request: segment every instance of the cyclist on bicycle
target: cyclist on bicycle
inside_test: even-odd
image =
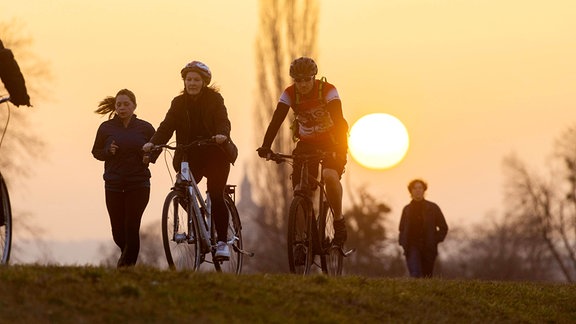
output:
[[[334,211],[335,245],[342,246],[347,238],[346,226],[342,213],[342,187],[340,181],[347,159],[347,144],[348,124],[343,115],[341,101],[335,86],[322,79],[315,79],[318,69],[314,60],[308,57],[300,57],[292,62],[290,66],[290,75],[295,83],[286,88],[280,97],[271,121],[266,131],[262,145],[257,151],[260,157],[269,158],[272,152],[271,147],[279,129],[291,107],[295,115],[295,120],[292,128],[297,145],[292,154],[310,153],[319,150],[331,153],[324,159],[322,172],[325,180],[327,196]],[[292,176],[293,190],[298,189],[301,168],[296,160]],[[318,167],[311,166],[310,169],[313,176],[317,176]]]
[[[184,83],[184,90],[182,94],[174,98],[168,111],[153,137],[141,148],[148,153],[154,145],[167,144],[175,130],[177,145],[186,145],[196,140],[214,138],[217,144],[225,144],[230,141],[231,125],[222,96],[215,87],[209,86],[212,76],[210,69],[204,63],[197,61],[189,62],[180,72]],[[224,199],[224,192],[230,170],[230,165],[234,158],[227,155],[221,145],[204,145],[206,146],[193,147],[188,155],[192,174],[198,183],[203,177],[207,177],[207,188],[212,204],[212,214],[214,218],[218,241],[217,249],[215,255],[215,259],[226,260],[230,259],[230,251],[227,242],[228,227],[229,223],[228,214]],[[182,154],[177,150],[173,160],[173,166],[179,173]]]

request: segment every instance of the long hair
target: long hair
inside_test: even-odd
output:
[[[109,114],[107,119],[111,119],[115,115],[115,111],[116,99],[119,95],[125,95],[130,98],[130,99],[136,106],[136,100],[135,96],[133,92],[127,89],[121,89],[116,95],[115,97],[109,96],[105,98],[99,103],[98,108],[94,112],[102,115]]]

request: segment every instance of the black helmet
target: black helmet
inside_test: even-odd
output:
[[[316,64],[313,59],[306,57],[301,57],[296,59],[291,63],[290,68],[290,76],[295,79],[297,78],[310,77],[314,76],[318,73],[318,69]]]
[[[183,79],[185,78],[187,73],[193,71],[199,73],[206,85],[210,84],[211,78],[212,77],[211,72],[207,65],[199,61],[193,61],[189,63],[181,70],[181,75]]]

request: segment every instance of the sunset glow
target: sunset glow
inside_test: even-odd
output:
[[[409,145],[409,136],[407,130],[400,120],[389,114],[378,113],[366,115],[359,119],[351,128],[349,141],[350,151],[355,160],[362,165],[368,168],[375,169],[383,169],[390,168],[399,163],[407,153]]]

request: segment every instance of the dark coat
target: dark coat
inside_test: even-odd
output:
[[[147,143],[154,133],[154,129],[152,125],[146,121],[139,119],[134,114],[127,127],[124,127],[122,120],[116,115],[115,117],[102,123],[98,129],[92,150],[93,156],[97,159],[104,162],[104,172],[103,177],[105,181],[105,189],[113,191],[128,191],[143,187],[149,187],[151,174],[147,165],[143,163],[143,155],[142,146]],[[111,154],[109,150],[113,141],[120,147],[115,154]],[[155,161],[158,155],[157,152],[151,156],[151,162]]]
[[[174,98],[167,113],[150,142],[154,144],[166,144],[170,139],[175,131],[176,133],[176,142],[180,145],[188,144],[200,138],[209,138],[218,134],[224,135],[230,138],[231,125],[224,102],[223,97],[217,92],[209,88],[204,88],[197,98],[194,101],[190,95],[184,93]],[[177,151],[174,157],[174,167],[179,170],[179,164],[181,160],[181,152]]]
[[[437,204],[426,200],[423,200],[424,205],[422,214],[423,226],[423,237],[409,237],[410,233],[414,232],[410,230],[412,226],[417,226],[419,225],[414,223],[418,220],[415,214],[415,202],[413,201],[404,207],[402,213],[399,228],[399,244],[403,247],[405,251],[413,244],[420,244],[420,246],[435,254],[437,253],[437,244],[443,241],[447,235],[448,227],[443,214],[441,210]]]

